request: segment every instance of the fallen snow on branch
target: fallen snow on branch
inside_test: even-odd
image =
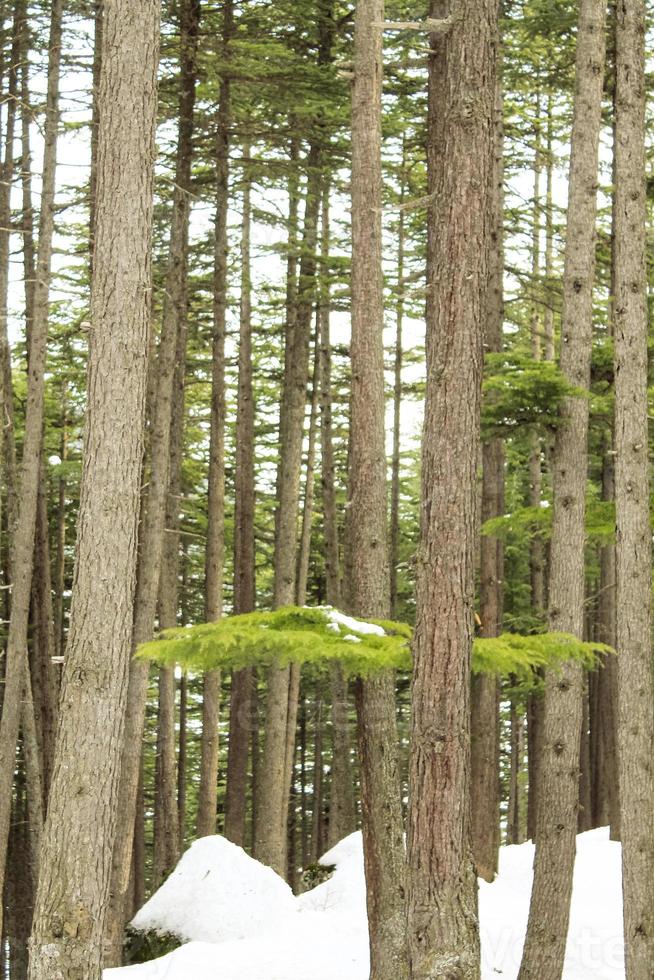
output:
[[[247,856],[244,851],[218,836],[199,840],[181,860],[175,872],[134,918],[135,928],[172,933],[192,941],[167,956],[143,965],[104,971],[104,980],[368,980],[367,930],[361,835],[356,833],[342,841],[320,860],[323,865],[336,867],[331,878],[296,899],[278,875]],[[610,841],[606,829],[579,836],[569,937],[563,980],[624,980],[621,916],[620,844]],[[527,919],[532,876],[533,846],[529,843],[501,849],[499,878],[491,885],[480,881],[480,905],[483,980],[516,980]]]
[[[362,621],[349,616],[332,607],[327,606],[317,607],[322,609],[327,615],[330,622],[334,627],[342,626],[347,629],[353,631],[366,635],[375,635],[382,636],[386,635],[384,629],[379,625]]]

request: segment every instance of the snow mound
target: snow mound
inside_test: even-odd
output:
[[[160,934],[172,934],[186,941],[220,943],[253,935],[262,928],[274,926],[276,919],[281,919],[295,910],[295,899],[289,886],[272,870],[252,858],[241,848],[220,836],[210,836],[197,840],[183,856],[172,874],[136,915],[131,924],[137,931],[154,931]]]
[[[175,872],[134,919],[140,928],[157,928],[197,938],[217,937],[208,942],[192,942],[168,955],[148,964],[104,971],[104,980],[336,980],[368,980],[369,964],[361,833],[351,834],[323,856],[319,863],[336,868],[331,878],[296,899],[276,875],[221,838],[206,838],[193,846]],[[625,980],[622,938],[621,845],[610,841],[607,829],[579,835],[570,925],[563,980]],[[482,980],[516,980],[526,928],[532,880],[533,844],[502,848],[499,875],[493,883],[480,882],[480,909],[482,952]],[[163,907],[151,912],[156,899]],[[214,892],[206,882],[215,877]],[[168,888],[165,903],[159,896]]]
[[[326,867],[335,866],[335,871],[331,877],[314,888],[298,897],[297,902],[300,909],[325,912],[330,911],[346,910],[366,920],[366,900],[362,834],[358,831],[346,837],[320,858],[319,863]]]

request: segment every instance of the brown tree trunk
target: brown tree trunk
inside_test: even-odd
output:
[[[583,677],[582,704],[582,716],[580,750],[580,766],[578,822],[578,832],[582,833],[592,828],[592,797],[591,774],[591,750],[589,704],[588,677]]]
[[[578,822],[580,736],[582,724],[582,673],[579,665],[568,664],[559,671],[546,671],[538,797],[548,804],[537,807],[534,879],[527,934],[519,980],[561,980],[567,935]],[[584,0],[580,3],[563,294],[561,370],[572,383],[585,390],[589,387],[592,332],[592,303],[594,279],[597,170],[605,49],[605,0]],[[583,637],[585,585],[584,562],[588,411],[587,398],[566,398],[556,436],[553,461],[554,512],[550,562],[549,603],[549,629]]]
[[[499,766],[500,744],[499,681],[491,675],[477,675],[472,678],[471,705],[471,799],[473,856],[478,876],[492,882],[497,871],[500,840],[500,787]],[[492,182],[492,200],[487,305],[484,342],[485,352],[499,352],[502,348],[504,255],[503,238],[503,184],[504,176],[503,153],[503,102],[501,89],[498,83],[495,104],[495,143]],[[497,637],[502,631],[504,562],[503,545],[499,538],[482,535],[480,549],[480,613],[482,636]],[[482,484],[481,523],[504,514],[504,449],[501,439],[496,438],[482,446]]]
[[[162,325],[156,361],[156,392],[153,401],[150,441],[150,466],[140,528],[133,639],[134,648],[152,637],[157,606],[169,483],[171,418],[177,345],[185,294],[184,279],[184,230],[188,224],[190,176],[175,188],[168,260],[167,287],[164,297]],[[125,901],[129,880],[140,754],[145,712],[149,670],[146,662],[133,659],[131,663],[126,718],[125,741],[121,774],[118,827],[113,858],[111,902],[107,923],[108,937],[108,965],[120,962],[123,930],[126,912]],[[195,2],[185,9],[185,58],[194,50],[199,11]],[[192,124],[192,115],[186,113],[185,126]],[[194,96],[190,89],[184,92],[185,100]],[[103,46],[107,43],[106,32],[103,36]],[[194,70],[187,77],[194,79]],[[190,157],[185,165],[190,169]]]
[[[323,188],[321,250],[322,276],[318,314],[319,352],[321,468],[321,485],[325,550],[326,596],[328,605],[339,608],[341,601],[340,555],[333,436],[331,368],[332,357],[330,327],[329,253],[330,249],[329,186]],[[351,754],[351,744],[348,711],[349,707],[348,684],[340,667],[334,664],[330,672],[330,682],[332,709],[332,760],[330,790],[330,802],[327,845],[331,847],[355,830],[356,824],[356,809]]]
[[[135,7],[124,0],[112,0],[105,5],[105,55],[101,79],[96,238],[92,298],[87,421],[70,634],[64,670],[57,746],[30,949],[30,980],[76,976],[100,980],[103,928],[109,893],[112,848],[116,826],[120,766],[132,631],[148,344],[151,233],[159,5],[152,0]]]
[[[227,214],[229,203],[229,159],[231,108],[230,77],[226,72],[221,78],[216,139],[216,199],[213,292],[213,339],[210,440],[207,507],[208,517],[205,569],[205,618],[207,622],[221,619],[223,608],[225,489],[224,448],[225,402],[225,333],[228,275],[228,243]],[[221,686],[221,672],[213,670],[205,674],[203,685],[201,756],[196,832],[198,836],[214,834],[216,830],[219,749],[218,732]],[[234,31],[234,6],[232,0],[226,0],[223,9],[223,58],[229,58],[231,41]]]
[[[533,170],[534,181],[533,190],[534,195],[532,217],[531,269],[531,289],[536,294],[539,289],[541,270],[540,230],[542,149],[541,142],[540,91],[536,92],[535,144]],[[546,610],[546,591],[545,587],[546,567],[545,541],[539,531],[531,536],[530,545],[530,571],[532,607],[536,621],[544,621]],[[531,435],[532,449],[529,460],[529,507],[540,508],[542,498],[542,442],[537,432]],[[537,361],[542,359],[543,352],[541,320],[538,300],[534,298],[531,311],[530,326],[531,356]]]
[[[617,538],[617,723],[623,875],[626,980],[645,980],[654,974],[654,777],[651,758],[654,735],[654,689],[651,654],[651,539],[649,508],[650,486],[648,452],[646,218],[645,121],[645,47],[646,13],[644,0],[627,0],[616,7],[615,233],[615,386],[616,408],[615,439],[616,461],[615,475]]]
[[[316,324],[316,338],[313,375],[305,475],[304,497],[297,565],[296,605],[303,607],[306,603],[311,550],[311,541],[314,507],[316,446],[318,430],[319,387],[319,328]]]
[[[275,517],[274,603],[277,608],[294,604],[297,570],[297,533],[302,453],[312,314],[314,303],[317,237],[320,202],[322,145],[314,140],[307,156],[307,184],[302,251],[296,300],[290,270],[285,343],[284,370],[280,408],[279,441],[280,445],[277,478],[277,507]],[[286,827],[292,753],[289,749],[294,743],[299,669],[271,667],[267,673],[267,689],[264,752],[265,765],[261,768],[258,789],[259,812],[268,814],[266,821],[258,819],[255,852],[258,859],[284,874],[287,864],[285,854],[287,840]],[[333,0],[321,0],[319,11],[319,64],[325,64],[330,60],[334,23],[332,15]]]
[[[182,853],[184,849],[186,836],[186,797],[187,763],[188,753],[187,749],[188,691],[188,682],[185,673],[179,680],[179,733],[177,771],[177,797],[179,844],[179,852]]]
[[[159,622],[162,629],[177,626],[179,558],[179,517],[182,463],[186,345],[188,329],[188,243],[191,200],[191,184],[197,51],[200,9],[199,0],[185,0],[179,7],[180,33],[179,128],[169,258],[165,287],[176,319],[176,346],[170,419],[168,491],[165,508],[163,556],[159,585]],[[179,857],[179,836],[176,789],[175,728],[175,680],[173,667],[164,667],[159,671],[159,714],[157,732],[157,778],[156,782],[153,884],[156,889],[174,868]]]
[[[422,515],[416,591],[417,616],[414,650],[408,832],[408,937],[413,980],[430,980],[448,975],[473,980],[481,976],[476,877],[472,860],[470,806],[470,673],[473,631],[474,576],[483,340],[491,233],[494,115],[498,8],[494,0],[465,0],[457,4],[432,0],[429,11],[434,18],[453,16],[447,33],[432,35],[429,80],[428,153],[429,192],[433,195],[428,231],[427,334],[427,381],[422,461]]]
[[[11,553],[12,597],[6,652],[5,685],[2,716],[0,724],[0,891],[3,883],[10,821],[11,789],[24,693],[27,689],[25,703],[31,704],[27,641],[42,445],[49,290],[55,203],[56,152],[59,119],[58,110],[62,4],[56,0],[52,6],[49,48],[48,77],[38,256],[33,298],[33,319],[30,327],[28,385],[19,499]]]
[[[522,843],[521,826],[521,807],[520,778],[523,750],[523,738],[524,724],[523,717],[516,703],[512,700],[510,710],[510,754],[509,789],[507,815],[507,843],[513,845]]]
[[[404,295],[405,245],[406,234],[404,205],[406,172],[406,140],[403,138],[400,176],[399,213],[397,239],[397,294],[395,310],[396,322],[393,399],[393,439],[391,469],[390,514],[390,617],[395,620],[398,614],[398,573],[400,538],[400,488],[401,442],[402,377],[403,361],[403,332],[405,299]]]
[[[28,943],[32,920],[34,903],[35,875],[32,863],[29,820],[23,762],[19,755],[11,826],[8,863],[5,890],[5,901],[7,912],[5,919],[6,939],[9,950],[10,971],[5,970],[5,974],[13,980],[27,980],[28,960]]]
[[[254,410],[252,348],[250,244],[251,216],[251,176],[247,171],[244,175],[241,252],[241,285],[236,436],[234,544],[234,613],[239,614],[254,611],[256,599],[255,531]],[[233,672],[232,677],[225,813],[225,837],[244,847],[246,831],[249,741],[252,721],[252,699],[255,695],[252,669]],[[247,164],[251,149],[246,145],[243,154]]]
[[[316,697],[314,720],[314,754],[312,808],[311,839],[311,863],[317,862],[324,850],[323,831],[323,744],[322,736],[323,718],[323,701],[319,690]]]
[[[382,36],[378,23],[384,19],[384,0],[359,0],[356,7],[354,42],[354,78],[352,96],[352,194],[351,353],[352,385],[350,414],[349,493],[348,543],[350,579],[348,592],[351,611],[357,615],[384,618],[390,616],[389,542],[388,538],[383,326],[381,123],[381,106],[383,63]],[[405,855],[395,713],[395,681],[392,672],[384,672],[381,676],[356,682],[364,857],[371,961],[371,980],[397,980],[408,976],[405,919]]]

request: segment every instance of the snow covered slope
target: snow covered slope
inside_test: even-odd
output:
[[[104,971],[104,980],[368,980],[368,958],[361,834],[352,834],[320,859],[326,865],[337,865],[332,878],[296,899],[285,884],[271,871],[249,858],[243,851],[219,837],[205,838],[192,846],[170,878],[138,914],[133,925],[195,939],[169,955],[144,965]],[[610,841],[606,830],[579,835],[570,930],[564,980],[624,980],[621,923],[620,845]],[[502,848],[499,875],[494,884],[480,883],[480,906],[483,980],[516,980],[527,918],[532,875],[533,845]]]
[[[138,930],[173,934],[186,941],[201,941],[216,943],[251,937],[263,929],[274,928],[294,914],[296,901],[290,888],[274,871],[253,859],[241,848],[219,835],[198,839],[182,857],[175,870],[135,917],[131,925]]]

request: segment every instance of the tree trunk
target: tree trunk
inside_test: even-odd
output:
[[[12,600],[6,651],[5,687],[0,732],[0,892],[4,878],[10,821],[11,791],[24,690],[30,687],[27,641],[43,430],[47,328],[49,309],[49,290],[55,203],[56,152],[59,118],[58,110],[62,7],[61,0],[55,0],[52,6],[49,47],[48,77],[37,274],[33,297],[33,321],[30,327],[28,385],[19,499],[11,554]],[[31,704],[31,693],[28,689],[26,701]]]
[[[163,555],[159,585],[159,623],[163,630],[177,625],[179,559],[179,516],[183,443],[185,371],[188,324],[188,246],[191,193],[196,69],[200,6],[199,0],[185,0],[180,6],[180,34],[179,127],[168,269],[165,286],[176,321],[176,348],[173,381],[169,444],[168,490],[165,508]],[[153,884],[156,889],[174,868],[179,857],[179,835],[176,790],[175,727],[175,678],[173,666],[159,669],[159,715],[157,733],[158,778],[156,785]]]
[[[591,773],[591,735],[590,730],[588,676],[581,679],[583,684],[582,697],[582,716],[580,750],[580,767],[578,822],[578,832],[581,833],[592,829],[592,796]]]
[[[381,113],[383,63],[382,36],[376,24],[384,19],[384,0],[359,0],[356,7],[354,43],[354,78],[352,96],[352,188],[351,356],[352,378],[350,434],[348,547],[350,572],[349,601],[353,614],[381,618],[390,616],[389,542],[388,538],[383,327]],[[408,976],[405,919],[405,856],[395,713],[395,680],[391,671],[380,676],[357,682],[356,698],[358,725],[364,854],[371,961],[371,980],[395,980]]]
[[[401,442],[402,377],[403,361],[403,333],[405,298],[404,294],[405,246],[406,237],[404,204],[406,173],[406,141],[403,137],[400,176],[399,213],[397,239],[397,269],[396,328],[394,367],[393,408],[393,438],[391,472],[390,515],[390,615],[393,620],[397,619],[398,611],[398,573],[400,538],[400,488]]]
[[[472,861],[470,807],[470,672],[473,632],[475,551],[483,338],[491,236],[494,116],[498,8],[494,0],[465,0],[457,4],[432,0],[429,12],[436,18],[455,13],[448,34],[432,35],[429,80],[428,153],[429,190],[433,197],[428,229],[427,334],[427,381],[422,461],[422,524],[417,569],[408,833],[408,935],[412,980],[430,980],[448,975],[463,980],[479,980],[480,953],[476,878]]]
[[[184,229],[188,226],[190,157],[184,163],[188,178],[180,168],[181,183],[176,184],[173,200],[172,219],[161,333],[156,361],[156,388],[150,438],[150,467],[140,529],[133,639],[134,648],[152,637],[156,614],[165,527],[165,516],[169,484],[171,418],[177,345],[185,299],[184,274]],[[108,966],[120,962],[123,930],[126,912],[125,901],[129,880],[140,757],[145,712],[149,670],[146,662],[133,659],[130,668],[124,751],[121,771],[119,821],[113,860],[111,906],[108,917]],[[194,59],[199,9],[194,1],[185,10],[183,51],[186,65]],[[193,99],[192,83],[195,73],[193,68],[186,77],[190,86],[180,98]],[[185,112],[184,126],[192,125],[192,112]]]
[[[280,444],[276,494],[274,577],[273,601],[276,608],[294,604],[297,570],[297,533],[304,424],[308,378],[312,312],[314,307],[316,279],[316,254],[322,177],[323,134],[311,141],[307,158],[307,182],[303,237],[297,292],[289,263],[283,382],[280,407],[279,440]],[[258,789],[260,812],[270,814],[267,822],[257,821],[256,857],[283,874],[287,864],[285,856],[288,798],[290,790],[292,752],[288,749],[294,744],[299,669],[272,667],[267,673],[267,690],[264,749],[265,765],[261,768]],[[330,63],[335,24],[333,0],[320,0],[318,7],[318,64],[323,65]],[[291,192],[289,213],[292,218],[295,205]]]
[[[538,290],[541,276],[540,238],[541,186],[542,151],[541,141],[540,92],[536,92],[535,144],[533,170],[534,181],[533,194],[531,262],[531,288],[534,293]],[[542,534],[537,531],[530,539],[530,568],[532,607],[535,619],[539,621],[544,620],[546,611],[545,568],[545,544]],[[540,435],[535,432],[531,436],[532,450],[529,460],[529,507],[540,508],[542,499],[542,445]],[[530,329],[531,353],[534,360],[541,361],[543,352],[542,332],[538,301],[535,297],[531,304]]]
[[[519,980],[561,980],[567,935],[578,822],[580,736],[582,724],[582,674],[580,666],[571,664],[546,672],[538,796],[548,804],[537,808],[534,878],[528,928]],[[580,3],[564,274],[561,357],[561,370],[573,384],[585,390],[589,388],[592,332],[592,303],[594,279],[597,170],[605,49],[605,0],[584,0]],[[587,398],[566,398],[556,435],[553,462],[554,511],[550,563],[549,602],[549,629],[583,637],[585,585],[584,562],[588,411]]]
[[[244,175],[241,255],[241,286],[236,437],[234,547],[234,613],[239,614],[254,611],[256,602],[255,525],[255,481],[254,458],[255,447],[252,348],[250,243],[251,215],[251,176],[247,171]],[[225,810],[225,837],[244,847],[246,831],[249,741],[252,722],[252,698],[256,695],[251,668],[232,673]],[[243,152],[245,160],[249,161],[250,147],[246,145]]]
[[[58,736],[30,952],[30,980],[81,977],[100,980],[103,930],[109,890],[112,848],[116,826],[120,766],[132,631],[148,346],[151,234],[159,4],[149,0],[137,9],[125,0],[112,0],[105,5],[105,55],[101,80],[96,239],[92,298],[87,421],[70,634],[64,668]]]
[[[650,759],[654,740],[654,692],[651,653],[651,533],[649,515],[647,301],[645,175],[645,47],[646,13],[644,0],[628,0],[616,6],[615,235],[615,345],[617,578],[617,613],[618,745],[623,876],[626,980],[645,980],[654,974],[654,776]]]
[[[177,775],[177,796],[178,816],[179,852],[182,853],[184,849],[186,836],[186,794],[187,760],[188,753],[187,749],[188,689],[187,676],[183,674],[179,682],[179,733]]]
[[[319,386],[319,327],[316,323],[316,337],[308,438],[305,473],[304,499],[297,564],[296,604],[300,606],[306,605],[311,549],[311,542],[314,508],[316,444],[318,431]]]
[[[207,507],[208,517],[205,570],[205,618],[208,622],[220,619],[223,609],[225,490],[224,436],[225,416],[225,334],[228,276],[228,240],[227,217],[229,202],[229,165],[231,101],[229,72],[221,75],[216,142],[216,199],[213,292],[213,339],[210,440]],[[221,687],[221,671],[213,670],[205,674],[203,682],[201,757],[196,832],[198,836],[213,835],[216,831],[219,750],[218,727]],[[232,0],[226,0],[223,9],[223,58],[229,58],[231,41],[234,31],[234,8]]]
[[[322,279],[318,314],[319,356],[321,469],[321,484],[325,554],[326,598],[328,604],[339,609],[341,602],[340,550],[336,495],[332,408],[330,310],[329,265],[330,239],[329,203],[329,186],[323,188],[321,248]],[[329,848],[354,831],[356,824],[356,809],[352,768],[348,710],[349,706],[348,684],[339,665],[334,665],[330,671],[330,680],[332,711],[332,760],[330,790],[330,801],[327,844]]]
[[[491,675],[473,675],[471,698],[471,798],[473,856],[478,876],[492,882],[497,872],[500,837],[500,788],[499,765],[500,746],[499,681]],[[488,289],[484,344],[485,351],[494,353],[502,350],[504,253],[503,240],[504,167],[503,160],[503,102],[501,89],[498,83],[495,104],[495,140],[492,188]],[[502,633],[504,562],[503,543],[498,537],[482,536],[480,547],[480,613],[482,636],[495,637]],[[504,450],[502,440],[495,438],[482,447],[482,484],[481,523],[504,514]]]
[[[514,845],[522,843],[521,828],[521,813],[520,778],[523,749],[523,736],[524,724],[522,715],[514,700],[512,700],[510,710],[510,759],[509,782],[509,793],[507,815],[507,844]]]

